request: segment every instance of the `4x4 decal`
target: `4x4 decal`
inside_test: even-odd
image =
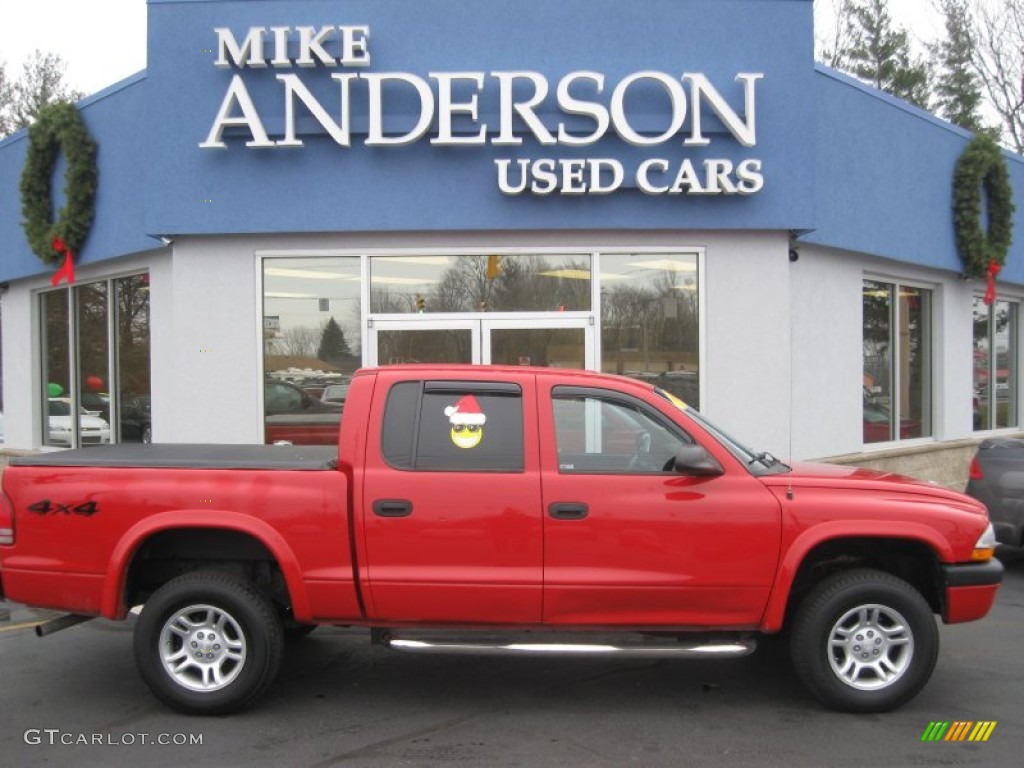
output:
[[[99,511],[97,502],[93,501],[75,504],[71,503],[67,504],[55,503],[48,499],[44,499],[31,505],[27,508],[29,512],[41,515],[52,515],[61,514],[70,515],[72,514],[90,517]]]

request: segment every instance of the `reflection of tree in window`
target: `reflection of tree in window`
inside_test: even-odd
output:
[[[477,311],[485,307],[490,311],[530,311],[589,310],[590,259],[549,259],[545,257],[526,255],[504,255],[497,261],[487,256],[468,256],[457,259],[453,267],[445,272],[433,295],[433,303],[428,298],[428,306],[436,306],[436,311],[467,312]]]
[[[120,372],[121,392],[147,396],[150,392],[150,340],[149,275],[137,275],[115,281],[117,299],[118,353]]]
[[[980,296],[974,298],[973,310],[972,411],[973,429],[981,430],[1018,426],[1018,390],[1017,320],[1019,304],[1003,300],[996,301],[989,307]]]
[[[602,370],[656,381],[658,385],[693,405],[699,406],[699,299],[696,283],[696,262],[693,256],[658,256],[617,255],[602,257],[602,272],[605,277],[602,289]]]
[[[863,439],[866,443],[931,436],[931,291],[903,285],[864,280],[862,293],[863,323]]]

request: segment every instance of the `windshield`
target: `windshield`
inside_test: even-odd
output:
[[[787,471],[791,469],[770,453],[754,451],[736,440],[707,420],[705,417],[674,395],[662,389],[654,388],[654,393],[668,401],[694,421],[717,440],[736,458],[743,463],[753,472],[760,474],[774,474]]]

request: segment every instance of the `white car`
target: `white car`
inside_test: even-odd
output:
[[[335,403],[343,405],[346,399],[349,388],[349,384],[332,384],[325,387],[321,397],[321,402],[330,403]]]
[[[48,444],[55,446],[72,447],[72,426],[70,398],[49,398]],[[94,413],[79,408],[79,422],[80,444],[84,446],[110,443],[111,433],[109,423]]]

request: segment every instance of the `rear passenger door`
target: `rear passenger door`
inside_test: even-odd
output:
[[[365,576],[369,584],[370,612],[379,620],[401,622],[540,623],[542,610],[542,524],[535,395],[532,380],[423,380],[380,373],[373,411],[379,415],[369,423],[383,425],[369,434],[362,492]]]

